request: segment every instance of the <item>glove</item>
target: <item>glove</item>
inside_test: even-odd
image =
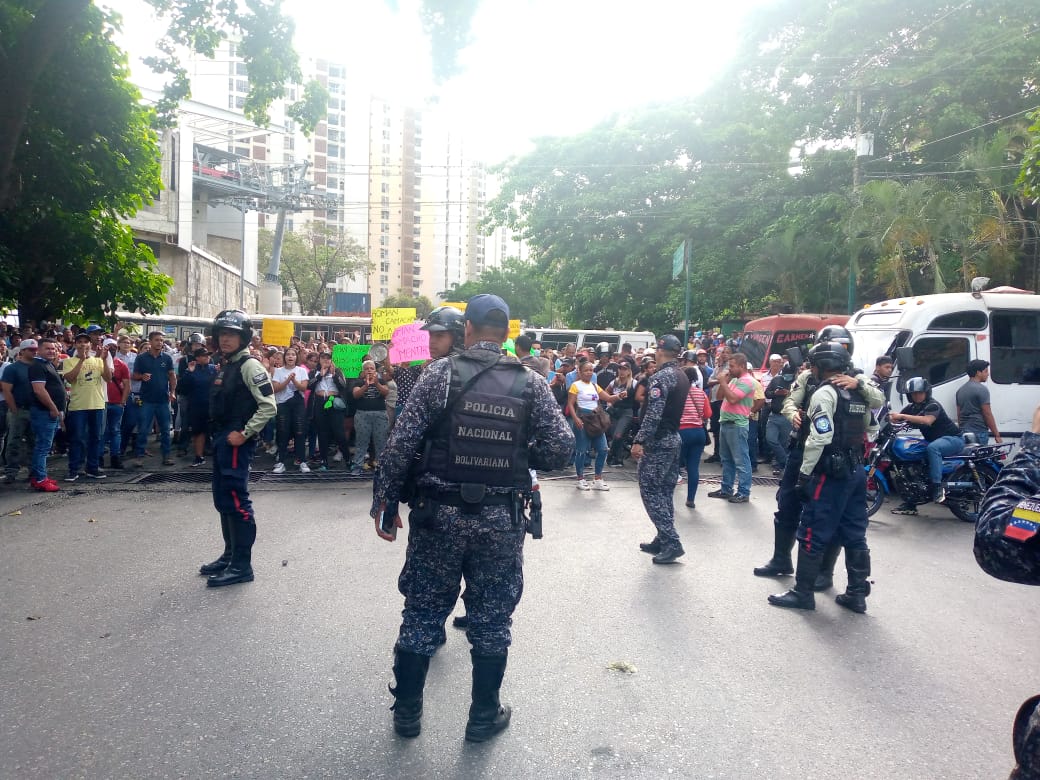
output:
[[[812,476],[799,473],[796,489],[797,492],[802,501],[808,501],[812,500],[812,486],[813,480]]]

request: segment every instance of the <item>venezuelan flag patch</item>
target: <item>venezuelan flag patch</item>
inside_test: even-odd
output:
[[[1020,501],[1015,508],[1003,534],[1007,538],[1023,542],[1029,541],[1040,533],[1040,502],[1030,499]]]

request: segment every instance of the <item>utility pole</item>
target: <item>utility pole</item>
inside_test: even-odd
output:
[[[684,247],[685,283],[685,313],[684,350],[689,343],[690,333],[691,288],[690,287],[690,264],[692,252],[692,238],[686,241]]]
[[[861,181],[860,156],[860,145],[862,134],[862,91],[858,88],[855,95],[856,102],[853,178],[853,201],[857,199]],[[856,305],[856,280],[858,266],[855,248],[850,248],[848,289],[847,312],[850,316],[854,313]]]

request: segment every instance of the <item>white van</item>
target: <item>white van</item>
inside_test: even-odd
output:
[[[633,351],[656,348],[657,339],[654,333],[647,331],[585,330],[574,329],[522,328],[521,333],[529,334],[541,342],[543,349],[561,350],[566,344],[573,343],[577,349],[594,348],[598,343],[605,342],[610,344],[612,353],[617,354],[622,344],[631,344]]]
[[[932,384],[934,397],[940,402],[952,419],[956,420],[956,390],[967,381],[966,366],[969,360],[980,359],[990,362],[989,387],[993,414],[998,427],[1005,438],[1019,438],[1023,431],[1030,430],[1033,413],[1040,401],[1040,296],[1012,288],[1000,288],[984,292],[939,294],[898,298],[868,305],[851,317],[846,325],[854,340],[853,362],[869,375],[873,372],[875,359],[884,353],[896,358],[898,347],[912,348],[913,369],[900,368],[897,358],[895,375],[904,381],[911,376],[923,376]],[[892,382],[890,403],[893,408],[900,409],[906,402],[899,392],[903,382]]]

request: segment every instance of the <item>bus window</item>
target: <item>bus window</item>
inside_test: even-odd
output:
[[[604,335],[584,334],[582,338],[581,348],[588,349],[594,349],[599,343],[606,342],[609,346],[612,354],[617,354],[620,350],[620,340],[618,335]]]
[[[548,331],[544,331],[541,338],[542,349],[551,349],[559,351],[568,343],[576,343],[577,339],[574,333],[564,333]]]
[[[755,371],[762,369],[766,362],[768,346],[773,335],[770,331],[755,331],[753,332],[745,332],[739,351],[746,355],[749,369]]]
[[[786,351],[794,347],[798,347],[801,351],[803,355],[807,355],[810,346],[814,344],[816,340],[816,333],[810,330],[799,330],[797,331],[785,331],[777,332],[773,340],[771,350],[771,354],[780,354],[786,358]]]
[[[912,346],[915,368],[909,373],[926,378],[933,387],[952,380],[963,379],[966,374],[967,363],[970,358],[970,346],[967,338],[959,336],[935,336],[918,339]]]
[[[991,341],[991,378],[993,382],[1001,384],[1019,383],[1024,384],[1040,384],[1040,313],[1029,312],[994,311],[991,315],[992,336]]]

